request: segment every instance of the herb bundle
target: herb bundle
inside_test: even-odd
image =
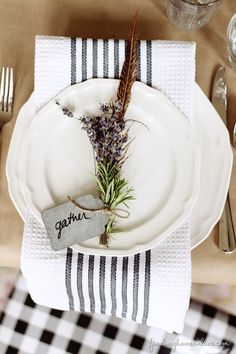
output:
[[[124,118],[120,119],[119,114],[121,110],[121,106],[119,103],[100,105],[101,115],[97,116],[86,116],[81,119],[83,126],[83,128],[87,133],[94,150],[96,161],[96,179],[99,195],[104,204],[108,206],[112,210],[122,203],[127,206],[126,202],[134,197],[130,194],[133,188],[130,188],[127,181],[122,176],[122,166],[126,158],[126,154],[129,144],[128,130]],[[109,237],[113,230],[114,221],[116,216],[114,214],[110,216],[110,220],[106,227],[104,234],[100,238],[100,243],[103,245],[108,246]]]
[[[128,207],[127,201],[134,199],[132,195],[133,190],[126,179],[122,177],[122,167],[127,157],[128,148],[131,142],[129,135],[129,128],[127,125],[127,121],[124,117],[131,98],[131,89],[133,84],[136,79],[137,53],[136,20],[135,16],[130,37],[126,44],[124,64],[121,73],[120,81],[117,92],[117,96],[114,102],[103,104],[100,105],[100,114],[96,116],[84,115],[80,120],[82,124],[82,128],[86,131],[90,142],[93,148],[96,161],[96,171],[95,176],[100,199],[111,211],[110,218],[104,233],[100,237],[100,244],[108,247],[109,242],[109,238],[114,230],[114,225],[116,217],[120,215],[114,212],[121,203]],[[76,118],[73,113],[66,107],[62,107],[62,113],[71,118]],[[55,102],[60,105],[59,101]]]

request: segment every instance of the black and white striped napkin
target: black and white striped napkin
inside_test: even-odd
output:
[[[110,257],[87,255],[76,252],[69,248],[65,251],[56,252],[52,251],[44,228],[38,224],[29,211],[24,232],[21,260],[21,269],[27,281],[29,291],[34,301],[42,305],[64,310],[74,310],[107,314],[132,320],[152,326],[161,328],[169,332],[182,332],[185,315],[188,308],[191,282],[190,236],[188,220],[184,223],[172,234],[157,247],[151,250],[128,257]],[[35,67],[35,93],[36,111],[53,98],[66,87],[85,80],[98,77],[113,78],[118,78],[124,61],[124,50],[125,42],[121,40],[97,40],[76,38],[52,37],[36,37]],[[191,119],[193,89],[195,70],[195,43],[159,41],[140,41],[138,45],[138,80],[159,89],[169,97],[183,113],[187,119]]]

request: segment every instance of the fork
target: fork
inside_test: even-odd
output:
[[[2,67],[1,74],[0,95],[0,131],[2,127],[2,126],[11,120],[12,116],[13,102],[13,69],[8,67],[5,70],[5,67]]]

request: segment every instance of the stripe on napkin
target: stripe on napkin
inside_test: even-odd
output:
[[[84,311],[99,312],[104,314],[119,315],[124,318],[136,320],[138,315],[141,322],[146,323],[148,317],[151,270],[151,250],[144,253],[128,257],[110,257],[109,263],[105,256],[85,256],[81,253],[77,253],[77,301],[79,302],[80,311]],[[125,42],[116,40],[95,40],[77,39],[71,38],[71,84],[81,81],[84,81],[92,77],[119,78],[124,59],[124,48]],[[137,43],[138,49],[137,80],[142,81],[151,86],[152,84],[152,45],[151,41],[142,41]],[[74,310],[74,298],[72,292],[71,280],[72,257],[76,255],[69,247],[67,253],[65,269],[65,282],[68,298],[68,306],[70,310]],[[94,276],[94,268],[99,266],[99,276],[98,283]],[[144,270],[140,271],[141,257],[145,262]],[[88,54],[88,48],[92,47],[91,53],[92,59]],[[84,269],[87,269],[87,279],[84,278]],[[141,67],[146,67],[146,72],[141,72]],[[142,61],[145,60],[144,66],[141,63],[141,51],[142,53]],[[91,71],[91,77],[87,74]],[[88,293],[88,299],[84,297]],[[92,67],[88,65],[88,60]],[[99,296],[95,295],[98,291]]]

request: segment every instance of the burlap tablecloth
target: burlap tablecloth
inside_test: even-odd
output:
[[[196,80],[200,86],[209,97],[211,89],[213,74],[219,64],[227,66],[228,86],[228,110],[231,130],[236,119],[236,74],[231,70],[229,65],[225,38],[228,22],[236,10],[236,2],[231,0],[225,0],[215,12],[212,17],[210,23],[198,31],[188,32],[177,29],[166,17],[166,1],[160,0],[105,0],[101,1],[85,0],[76,1],[72,0],[26,0],[22,1],[12,0],[0,1],[0,66],[13,66],[15,74],[15,88],[14,113],[12,121],[3,127],[0,137],[0,266],[19,266],[23,224],[14,207],[9,197],[5,172],[5,165],[10,139],[19,109],[29,96],[33,89],[34,49],[35,34],[98,38],[126,38],[130,28],[130,24],[135,11],[139,9],[139,20],[138,31],[141,39],[160,39],[196,41],[197,45],[197,75]],[[205,242],[192,252],[193,268],[193,282],[212,283],[223,283],[236,284],[236,253],[227,257],[220,253],[215,244],[217,237],[217,228]],[[234,219],[236,225],[236,166],[234,166],[230,190]]]

